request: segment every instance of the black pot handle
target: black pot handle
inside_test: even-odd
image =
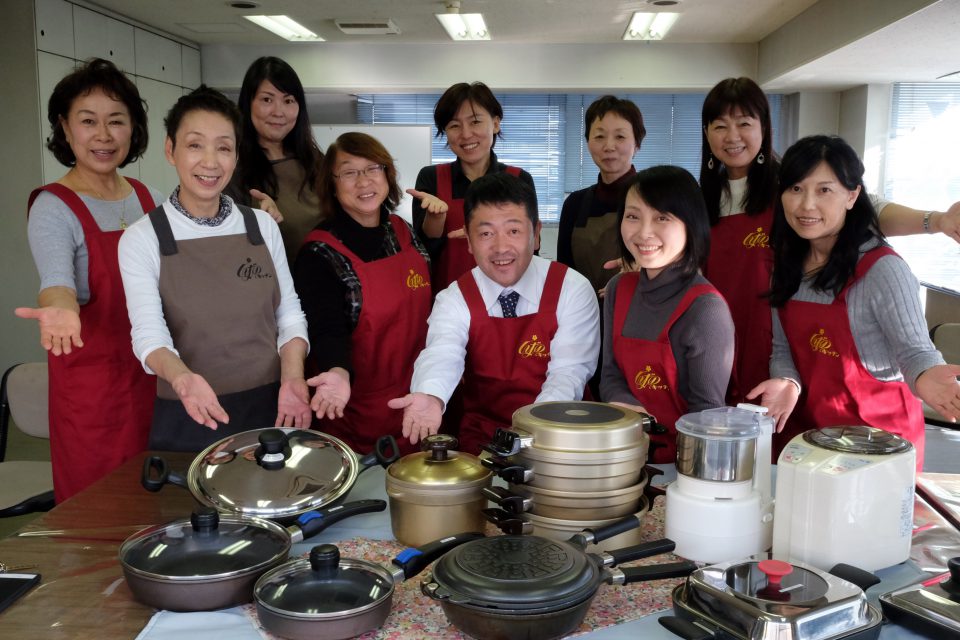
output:
[[[359,472],[361,473],[374,466],[378,465],[385,468],[400,458],[400,450],[396,440],[391,434],[379,437],[375,443],[374,450],[360,458],[359,463],[360,467]]]
[[[533,525],[525,520],[502,509],[496,509],[490,508],[482,510],[484,517],[503,532],[510,535],[522,535],[532,533],[533,529]]]
[[[433,562],[454,548],[465,543],[485,537],[483,533],[475,532],[467,532],[446,537],[415,548],[407,548],[401,552],[392,560],[392,564],[402,571],[403,578],[407,579],[416,575]]]
[[[350,502],[335,506],[307,512],[298,517],[291,529],[299,529],[301,536],[305,539],[312,537],[330,526],[346,518],[363,513],[381,512],[385,510],[387,505],[385,501],[369,499]]]
[[[852,583],[865,591],[871,587],[881,582],[880,578],[872,573],[854,566],[840,562],[830,569],[828,573]]]
[[[669,631],[686,640],[711,640],[716,638],[716,634],[680,617],[674,616],[663,616],[658,619],[659,624]]]
[[[619,584],[627,584],[635,582],[686,577],[698,568],[697,564],[691,561],[676,562],[642,566],[624,568],[619,570],[623,575],[623,581]]]
[[[481,464],[486,468],[494,472],[497,476],[511,484],[524,484],[530,481],[534,475],[533,471],[520,464],[513,463],[504,458],[497,456],[481,459]]]
[[[608,539],[625,532],[633,530],[639,527],[641,523],[640,517],[634,515],[630,515],[618,521],[600,528],[594,529],[587,529],[580,533],[574,535],[568,541],[581,547],[585,548],[589,545]]]
[[[162,487],[166,484],[173,484],[185,488],[189,488],[185,477],[178,473],[170,470],[165,459],[159,456],[148,456],[144,461],[141,478],[141,485],[147,490],[153,492],[159,492]]]
[[[643,493],[652,508],[655,497],[666,496],[666,491],[665,486],[658,485],[654,486],[653,479],[659,475],[663,475],[663,470],[650,465],[646,465],[642,468],[648,478]]]
[[[481,491],[486,498],[497,505],[510,514],[517,515],[521,514],[529,510],[532,504],[531,498],[521,495],[513,493],[501,487],[489,486],[491,487],[483,487]]]
[[[639,544],[606,552],[612,559],[611,566],[634,560],[641,559],[674,551],[675,547],[675,542],[667,538]]]

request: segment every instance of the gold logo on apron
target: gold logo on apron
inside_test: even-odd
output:
[[[835,357],[839,357],[839,353],[833,349],[832,341],[825,334],[825,330],[821,328],[818,333],[812,335],[809,341],[810,347],[816,352],[828,356]]]
[[[539,358],[546,358],[550,355],[545,344],[538,340],[538,336],[534,334],[530,339],[523,342],[518,349],[518,353],[521,357],[526,358],[534,357]]]
[[[664,391],[669,389],[668,385],[663,383],[661,376],[652,370],[651,366],[647,365],[645,368],[637,373],[634,379],[635,384],[638,390]]]
[[[762,227],[758,227],[756,231],[752,232],[745,237],[742,242],[743,246],[747,248],[769,248],[769,237]]]
[[[414,290],[421,288],[430,286],[430,282],[426,280],[423,276],[416,272],[411,268],[406,279],[406,286],[411,289]]]

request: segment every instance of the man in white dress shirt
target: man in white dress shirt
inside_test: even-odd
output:
[[[482,444],[489,441],[497,427],[510,427],[513,411],[531,402],[579,400],[596,367],[600,344],[599,313],[596,295],[586,277],[560,264],[533,255],[540,227],[534,191],[521,180],[504,172],[478,177],[467,191],[464,206],[468,245],[478,265],[438,294],[430,317],[426,346],[416,361],[409,395],[389,401],[392,408],[404,410],[403,432],[412,442],[438,431],[446,405],[462,377],[464,384],[464,416],[460,425],[460,450],[478,454]]]

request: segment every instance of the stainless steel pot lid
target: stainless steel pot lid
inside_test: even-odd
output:
[[[772,419],[750,410],[733,407],[721,407],[698,412],[688,413],[680,417],[675,425],[678,432],[695,437],[710,440],[746,440],[758,438],[762,432],[761,425],[763,420],[772,424]]]
[[[222,511],[272,518],[292,516],[333,503],[349,491],[359,473],[359,464],[356,454],[342,441],[330,435],[310,430],[282,429],[260,429],[240,433],[212,444],[199,454],[190,467],[187,477],[188,487],[199,500]]]
[[[209,580],[260,571],[284,559],[288,554],[291,543],[288,531],[275,523],[263,519],[224,515],[209,507],[198,507],[190,518],[148,528],[132,536],[122,544],[119,553],[121,562],[125,568],[139,575],[157,580],[182,581]]]
[[[806,569],[779,560],[767,559],[756,562],[746,562],[729,567],[725,573],[726,583],[735,592],[745,598],[785,604],[802,605],[810,605],[827,594],[828,583],[818,575]]]
[[[913,446],[909,441],[897,435],[884,430],[862,425],[854,426],[835,426],[809,430],[803,434],[804,440],[813,445],[830,450],[847,453],[878,455],[888,455],[907,451]]]
[[[600,584],[601,571],[585,552],[569,543],[536,536],[507,535],[475,540],[450,551],[437,562],[433,570],[432,581],[438,585],[434,592],[435,597],[460,604],[509,611],[556,609],[570,606],[592,596]]]
[[[394,590],[394,581],[391,573],[378,564],[357,559],[341,558],[338,547],[330,543],[312,547],[309,558],[286,563],[266,573],[258,580],[254,590],[254,597],[260,605],[282,616],[309,619],[341,618],[347,615],[360,614],[374,607],[391,596]]]

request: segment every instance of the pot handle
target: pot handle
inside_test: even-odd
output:
[[[517,515],[521,514],[529,510],[532,504],[532,499],[525,496],[513,493],[501,487],[492,487],[483,487],[481,491],[486,498],[496,504],[510,514]]]
[[[647,464],[642,468],[647,477],[647,482],[644,488],[643,493],[648,500],[650,505],[652,506],[655,498],[661,496],[666,496],[666,491],[665,486],[657,485],[652,484],[654,477],[664,474],[664,471],[651,465]]]
[[[508,457],[517,454],[522,448],[530,446],[533,442],[533,437],[525,432],[508,430],[503,428],[497,428],[490,443],[482,445],[483,449],[497,456]]]
[[[484,467],[494,472],[497,476],[511,484],[525,484],[533,478],[534,472],[522,465],[512,463],[506,459],[499,456],[494,456],[487,458],[482,458],[480,461]]]
[[[629,561],[641,559],[674,551],[676,545],[674,541],[666,538],[608,551],[602,555],[609,556],[611,560],[608,564],[614,566]]]
[[[186,478],[182,475],[169,469],[165,459],[159,456],[148,456],[144,461],[141,478],[141,485],[147,490],[153,492],[158,492],[167,483],[176,485],[184,488],[188,488]],[[153,476],[156,471],[156,477]]]
[[[361,473],[374,466],[378,465],[385,468],[400,458],[400,450],[396,440],[391,434],[379,437],[375,443],[374,450],[360,458],[359,463],[360,467],[359,472]]]
[[[628,584],[634,582],[686,577],[699,568],[695,561],[683,561],[625,568],[615,570],[612,584]],[[617,574],[622,574],[622,580],[618,579]]]
[[[677,616],[663,616],[658,619],[659,624],[669,631],[686,640],[711,640],[716,638],[716,634],[698,625]]]
[[[465,543],[485,537],[483,533],[475,532],[468,532],[445,537],[415,548],[408,548],[399,553],[392,561],[402,579],[407,579],[416,575],[436,560],[452,549]]]
[[[525,535],[533,532],[533,525],[525,520],[502,509],[490,509],[482,509],[483,516],[503,532],[510,535]]]
[[[331,507],[310,511],[300,515],[297,519],[295,525],[290,528],[295,531],[299,531],[301,538],[292,541],[295,543],[313,536],[339,521],[352,516],[364,513],[381,512],[385,510],[387,505],[385,501],[370,499],[350,502]],[[299,537],[295,533],[291,533],[291,538]]]
[[[630,515],[618,521],[600,528],[594,529],[586,529],[582,532],[574,535],[568,541],[585,549],[589,545],[608,539],[625,532],[630,531],[639,527],[641,522],[640,518],[635,515]]]
[[[845,563],[838,563],[827,572],[837,577],[852,583],[860,588],[864,591],[875,585],[880,583],[881,579],[873,573]]]

